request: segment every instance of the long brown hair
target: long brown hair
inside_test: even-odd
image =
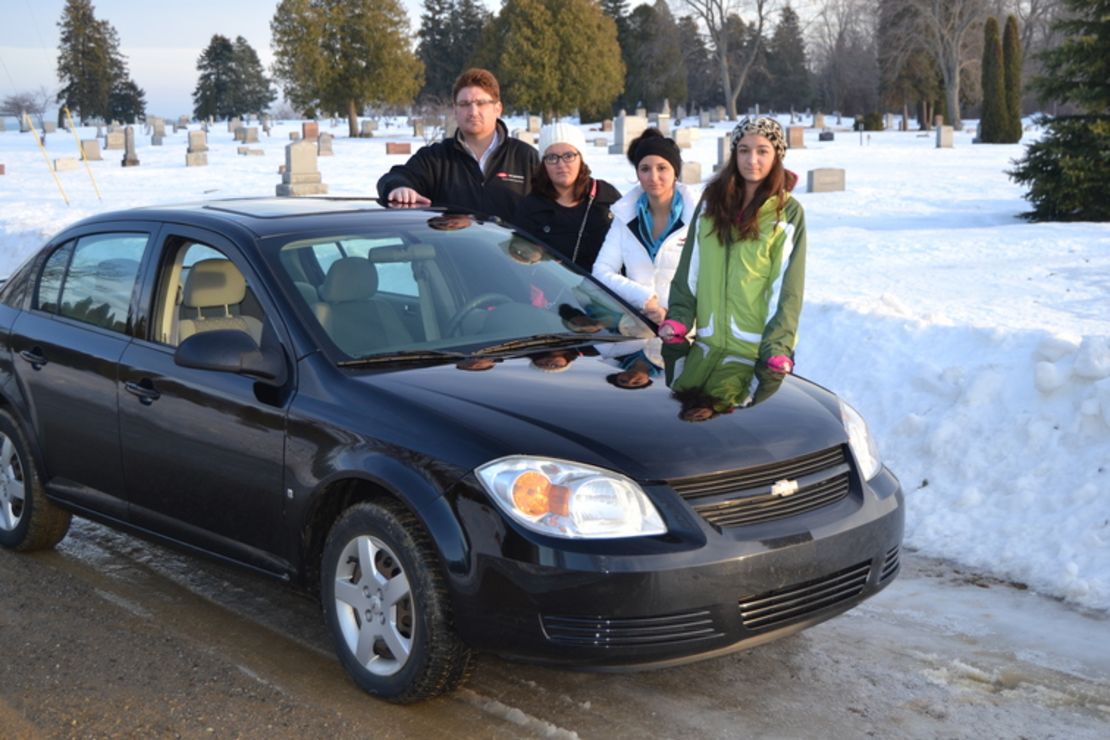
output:
[[[557,200],[558,193],[547,172],[542,159],[533,173],[532,182],[532,192],[551,200]],[[579,157],[580,167],[578,175],[571,187],[575,202],[580,201],[587,196],[590,186],[591,172],[580,153]]]
[[[792,190],[797,181],[797,175],[785,169],[782,158],[776,153],[770,172],[759,184],[752,200],[747,207],[743,207],[745,182],[736,165],[737,141],[734,141],[728,161],[706,187],[703,195],[704,213],[711,221],[720,241],[725,244],[739,240],[757,238],[759,233],[758,216],[759,211],[769,198],[778,197],[778,212],[780,216],[785,203],[785,193]]]

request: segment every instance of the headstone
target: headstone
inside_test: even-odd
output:
[[[647,118],[647,112],[646,108],[640,107],[636,109],[636,116],[642,118]]]
[[[247,133],[247,127],[241,125],[235,129],[233,133],[234,140],[238,142],[244,142],[245,144]]]
[[[165,122],[163,118],[159,117],[153,117],[150,119],[150,123],[152,130],[152,134],[163,138],[165,134]],[[180,124],[177,124],[175,127],[175,132],[177,128]]]
[[[177,121],[177,125],[183,128],[187,128],[189,123],[190,119],[187,115],[180,115]]]
[[[54,159],[53,163],[53,167],[56,172],[75,170],[80,167],[80,163],[78,159],[73,157],[63,157]]]
[[[679,105],[676,110],[675,115],[676,122],[680,122],[686,117],[687,113],[683,105]]]
[[[250,149],[249,147],[245,146],[238,146],[237,149],[237,154],[243,156],[247,155]]]
[[[807,192],[813,193],[824,192],[836,192],[845,190],[845,170],[838,168],[818,168],[808,171],[807,178]]]
[[[691,161],[683,161],[682,166],[680,181],[686,184],[699,184],[702,179],[701,162]]]
[[[316,139],[319,134],[319,123],[316,121],[306,121],[302,123],[302,139],[305,140]]]
[[[830,141],[834,141],[834,132],[830,131],[823,131],[819,133],[819,141],[823,142]]]
[[[787,127],[787,145],[789,149],[796,149],[805,148],[804,135],[804,128],[800,126]]]
[[[285,171],[282,175],[282,183],[276,186],[276,196],[294,196],[324,194],[328,193],[328,187],[323,182],[317,167],[316,144],[310,141],[296,141],[285,146]]]
[[[526,142],[535,146],[537,142],[537,134],[534,133],[525,129],[514,129],[511,133],[513,138]]]
[[[647,127],[647,119],[643,116],[633,116],[621,115],[614,122],[614,141],[609,150],[610,154],[623,154],[633,139],[641,135]]]
[[[188,135],[188,152],[193,153],[208,152],[207,141],[207,137],[206,132],[202,130],[190,131]]]
[[[102,158],[99,139],[85,139],[81,141],[82,155],[86,161],[102,161]]]
[[[104,138],[105,134],[104,130],[102,125],[97,125],[96,138]]]
[[[203,166],[207,166],[207,151],[192,152],[190,151],[186,153],[186,167]]]
[[[601,124],[601,132],[613,132],[613,119],[604,119]]]
[[[540,116],[529,115],[527,118],[527,131],[533,133],[539,133],[542,124],[542,120]]]
[[[233,132],[242,125],[240,119],[237,117],[233,117],[228,120],[228,131]]]
[[[0,116],[0,132],[2,132],[6,130],[6,125],[5,120],[3,116]]]
[[[413,136],[419,138],[424,138],[425,134],[425,122],[423,118],[416,118],[412,120],[413,130]]]
[[[375,122],[370,119],[361,121],[360,126],[360,131],[359,136],[365,138],[373,137],[376,126]]]
[[[710,113],[707,111],[703,110],[699,112],[699,128],[708,128],[712,125]]]
[[[113,131],[109,130],[105,137],[105,150],[121,150],[125,148],[126,137],[123,131]]]
[[[301,133],[296,131],[290,131],[289,134],[289,139],[294,142],[301,140]]]
[[[669,101],[669,98],[665,98],[663,104],[661,111],[661,114],[670,117],[671,113],[671,109]]]
[[[884,117],[884,130],[894,130],[893,114],[887,112]]]
[[[719,105],[715,108],[716,121],[723,121],[727,119],[727,112],[725,106]]]
[[[664,136],[669,136],[671,132],[671,118],[669,114],[661,113],[657,116],[656,127]]]
[[[593,139],[594,146],[599,147],[608,147],[608,139],[604,137],[597,137]]]
[[[936,114],[934,117],[934,126],[938,128],[944,125],[944,116],[940,114]]]
[[[936,140],[936,148],[953,148],[953,127],[941,125],[937,127]]]
[[[156,132],[151,135],[151,146],[163,146],[163,135]]]
[[[20,133],[26,133],[31,131],[30,121],[27,115],[24,113],[19,117],[20,125]]]
[[[386,155],[411,155],[411,144],[408,142],[386,142]]]
[[[258,148],[249,148],[248,146],[246,153],[247,156],[264,156],[265,152],[264,149]]]
[[[731,151],[731,135],[718,137],[718,161],[714,168],[714,172],[718,171],[727,164]]]
[[[246,127],[243,141],[246,143],[259,143],[259,131],[258,127]]]
[[[334,154],[332,145],[334,136],[330,133],[320,133],[317,138],[317,156],[333,156]]]
[[[677,145],[681,148],[691,148],[694,140],[694,136],[696,129],[690,128],[679,128],[674,131],[674,139]]]
[[[0,176],[6,175],[5,170],[5,165],[2,163],[0,163]]]
[[[42,126],[44,135],[45,134],[55,133],[57,130],[57,126],[55,122],[48,120],[44,120]]]
[[[818,131],[825,129],[825,118],[823,113],[818,112],[814,114],[813,121],[813,128],[820,130]]]
[[[125,131],[125,152],[121,162],[121,166],[126,167],[130,167],[139,166],[140,162],[137,156],[135,142],[135,132],[133,126],[128,126]]]

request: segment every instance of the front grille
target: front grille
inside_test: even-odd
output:
[[[879,582],[884,583],[895,575],[898,571],[900,567],[900,548],[897,545],[886,554],[880,574]]]
[[[669,485],[693,506],[706,521],[718,527],[737,527],[777,520],[831,505],[845,498],[850,490],[849,468],[843,447],[839,446],[798,458],[741,470],[667,481]],[[797,481],[797,490],[787,494],[775,493],[772,488],[778,481]]]
[[[822,610],[853,600],[861,595],[866,585],[872,563],[867,561],[824,577],[782,589],[739,599],[739,606],[743,625],[750,631],[761,631],[771,629],[804,619]]]
[[[708,611],[702,610],[667,616],[628,618],[582,617],[542,615],[541,619],[544,631],[550,641],[566,645],[600,647],[624,647],[673,644],[716,638],[722,636]]]

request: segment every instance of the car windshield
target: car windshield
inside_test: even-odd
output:
[[[423,214],[418,218],[362,219],[357,230],[285,242],[279,251],[279,262],[304,310],[342,354],[339,362],[350,365],[365,359],[379,361],[391,355],[406,359],[476,353],[487,354],[587,342],[648,338],[654,330],[587,275],[568,265],[559,255],[515,231],[462,214]]]

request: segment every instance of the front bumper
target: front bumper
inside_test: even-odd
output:
[[[468,572],[449,573],[459,635],[476,649],[537,661],[606,669],[646,668],[680,663],[751,647],[804,629],[850,609],[888,585],[898,572],[904,520],[904,499],[898,480],[885,469],[866,485],[854,484],[852,495],[831,507],[763,525],[720,528],[706,522],[669,490],[647,490],[671,528],[663,537],[599,542],[563,541],[522,531],[506,521],[472,480],[464,483],[456,500],[456,510],[471,540]]]

